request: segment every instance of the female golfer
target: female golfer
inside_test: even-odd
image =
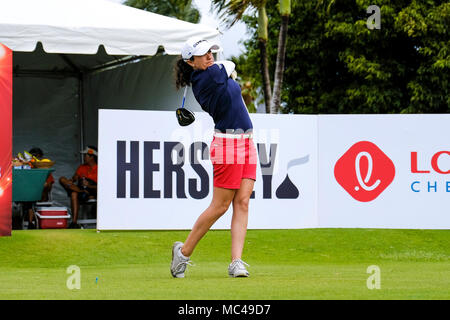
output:
[[[215,124],[215,131],[210,151],[213,168],[213,197],[210,205],[198,218],[184,243],[175,241],[172,251],[171,274],[178,279],[183,277],[191,256],[197,244],[210,228],[228,209],[232,202],[233,212],[231,224],[231,262],[228,268],[228,274],[232,277],[248,277],[247,264],[241,260],[247,228],[249,200],[253,189],[256,176],[256,151],[252,138],[252,123],[242,97],[240,86],[230,77],[234,69],[234,63],[230,61],[215,62],[211,50],[219,50],[218,46],[202,39],[190,38],[183,46],[181,59],[176,62],[176,86],[178,90],[181,86],[191,85],[195,97],[202,109],[210,114]]]

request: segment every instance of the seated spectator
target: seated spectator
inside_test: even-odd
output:
[[[74,175],[70,180],[65,177],[61,177],[59,180],[60,183],[67,192],[71,199],[72,222],[69,226],[69,228],[80,228],[77,222],[80,202],[85,202],[91,199],[97,199],[97,147],[89,146],[80,152],[84,155],[84,163],[78,167]]]
[[[40,202],[48,202],[50,197],[49,196],[51,192],[52,188],[53,185],[55,181],[53,175],[50,173],[47,179],[44,184],[44,185]],[[36,226],[34,222],[34,213],[29,202],[28,204],[25,204],[24,209],[28,209],[28,229],[36,229]],[[44,159],[44,155],[43,150],[37,147],[33,148],[28,151],[31,155],[40,160]]]
[[[50,193],[51,193],[52,187],[55,181],[53,175],[50,173],[45,183],[44,184],[42,195],[40,202],[48,202]],[[30,150],[29,151],[30,154],[40,160],[44,159],[44,155],[43,151],[39,148],[35,147]]]

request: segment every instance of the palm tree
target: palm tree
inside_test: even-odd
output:
[[[278,113],[281,102],[281,89],[283,81],[284,68],[285,64],[285,58],[287,39],[287,35],[289,18],[291,11],[291,5],[290,0],[279,0],[281,19],[281,23],[279,35],[278,45],[274,81],[274,86],[273,93],[270,105],[270,113]]]
[[[252,8],[256,9],[258,13],[258,44],[260,51],[260,60],[261,72],[263,83],[263,90],[266,109],[266,113],[270,113],[270,103],[272,99],[270,78],[269,74],[267,49],[268,33],[268,20],[266,12],[266,0],[212,0],[212,8],[217,10],[221,15],[222,20],[226,22],[229,27],[233,26],[237,21],[241,20],[246,10]]]
[[[181,20],[193,23],[198,23],[200,20],[200,14],[199,10],[192,5],[192,0],[128,0],[123,4],[133,7],[155,13],[175,18]]]

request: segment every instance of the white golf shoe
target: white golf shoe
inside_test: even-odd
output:
[[[228,273],[230,277],[249,277],[249,273],[246,268],[246,266],[250,266],[249,265],[240,259],[236,259],[229,265],[228,269]]]
[[[187,265],[193,266],[191,265],[194,265],[190,262],[190,258],[186,257],[183,256],[181,252],[181,248],[183,245],[183,243],[179,241],[175,242],[172,248],[172,252],[171,271],[172,276],[176,278],[184,278]]]

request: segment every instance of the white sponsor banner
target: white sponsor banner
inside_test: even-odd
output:
[[[196,122],[187,127],[179,127],[174,111],[154,111],[112,110],[100,109],[99,114],[99,160],[97,229],[104,230],[191,229],[196,219],[209,205],[212,199],[213,183],[212,166],[209,156],[209,149],[213,134],[214,125],[209,115],[203,112],[196,113]],[[304,228],[318,226],[317,205],[318,196],[317,120],[317,116],[283,115],[265,115],[251,114],[254,130],[254,142],[258,152],[257,176],[249,211],[249,229]],[[232,211],[231,207],[212,227],[218,229],[229,229]]]
[[[450,227],[450,115],[425,115],[345,115],[319,116],[319,209],[319,227],[344,227],[446,229]]]
[[[350,115],[316,116],[251,114],[254,130],[254,142],[258,151],[257,178],[250,203],[249,228],[273,229],[282,228],[343,227],[440,229],[450,229],[450,146],[448,140],[450,133],[450,115]],[[209,205],[212,197],[212,167],[209,157],[209,148],[213,133],[213,123],[208,114],[201,112],[196,114],[196,121],[188,127],[178,127],[174,112],[115,110],[99,110],[99,158],[98,229],[190,229],[197,218]],[[212,228],[227,229],[230,225],[232,210],[232,205],[228,211]]]

